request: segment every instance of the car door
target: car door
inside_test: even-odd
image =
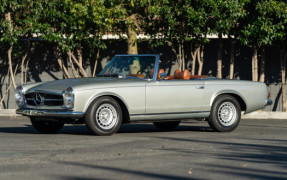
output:
[[[146,116],[148,117],[149,115],[156,116],[169,115],[170,118],[176,118],[179,114],[181,117],[185,117],[181,115],[186,114],[188,118],[188,114],[197,113],[201,112],[204,100],[204,95],[205,87],[204,80],[161,80],[157,81],[151,81],[146,84]]]

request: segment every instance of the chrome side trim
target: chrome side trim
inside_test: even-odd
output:
[[[66,111],[46,110],[28,109],[17,109],[16,112],[16,114],[19,114],[25,116],[30,116],[53,117],[70,118],[76,119],[78,118],[82,118],[84,116],[84,112],[80,112]]]
[[[153,113],[139,114],[132,114],[129,116],[135,116],[150,115],[165,115],[180,114],[185,114],[200,113],[208,113],[211,111],[191,111],[189,112],[169,112],[157,113]]]
[[[210,113],[209,111],[200,111],[196,112],[188,112],[174,113],[168,114],[170,113],[152,113],[144,115],[145,114],[134,114],[130,116],[130,121],[149,121],[166,120],[180,120],[185,119],[200,118],[204,118],[209,117]]]

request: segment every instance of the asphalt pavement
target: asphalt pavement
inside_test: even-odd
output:
[[[237,129],[230,133],[220,133],[212,131],[204,121],[191,121],[182,123],[174,132],[161,132],[151,124],[136,124],[122,125],[120,131],[112,136],[104,137],[91,135],[84,125],[67,125],[57,134],[47,135],[37,133],[31,125],[28,118],[22,117],[8,117],[2,116],[0,120],[0,180],[12,179],[31,180],[75,180],[120,179],[183,179],[226,179],[230,180],[241,179],[287,179],[287,120],[249,119],[243,119]]]

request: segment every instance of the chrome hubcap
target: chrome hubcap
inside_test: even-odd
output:
[[[101,128],[106,130],[110,129],[114,127],[118,120],[118,116],[116,110],[112,105],[108,104],[102,104],[97,110],[96,115],[96,119],[97,123]]]
[[[220,123],[225,126],[229,126],[233,124],[236,121],[237,117],[236,109],[233,103],[229,102],[225,102],[221,104],[218,110],[218,118]]]

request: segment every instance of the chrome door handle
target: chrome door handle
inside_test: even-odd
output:
[[[204,85],[200,85],[200,86],[195,87],[198,89],[204,89],[206,87]]]

